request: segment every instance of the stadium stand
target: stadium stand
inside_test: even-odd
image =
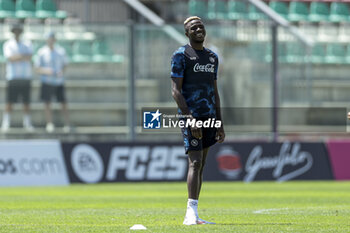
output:
[[[309,20],[313,22],[328,21],[329,21],[329,11],[328,4],[323,2],[312,2],[310,5],[310,9]]]
[[[293,1],[294,2],[290,2],[289,8],[288,19],[291,21],[308,21],[309,19],[309,10],[307,5],[305,2]]]
[[[207,5],[207,1],[201,0],[190,0],[188,4],[188,11],[190,15],[196,15],[204,19],[206,18],[208,9]]]
[[[286,62],[291,63],[302,63],[307,62],[307,56],[305,56],[305,46],[304,46],[299,43],[291,42],[293,43],[287,43],[287,47],[286,58],[285,57]]]
[[[251,20],[267,20],[267,16],[255,7],[254,5],[250,4],[249,5],[249,9],[248,18]]]
[[[58,18],[63,19],[67,17],[67,13],[64,11],[57,10],[57,8],[54,1],[52,0],[37,0],[36,5],[36,16],[40,18]]]
[[[333,22],[350,21],[350,13],[348,4],[340,2],[332,2],[331,4],[329,20]]]
[[[87,41],[75,41],[73,45],[73,53],[72,60],[75,62],[91,62],[92,60],[92,50],[91,46],[92,46],[91,42]]]
[[[16,3],[16,17],[21,18],[31,18],[36,17],[36,10],[35,3],[31,0],[17,0]]]
[[[325,61],[326,53],[325,48],[325,44],[319,44],[321,43],[314,45],[312,49],[311,58],[311,62],[316,63],[324,63]]]
[[[228,15],[226,1],[222,0],[209,0],[208,5],[208,18],[211,19],[215,19],[220,20],[229,18],[228,17]]]
[[[327,55],[325,61],[325,62],[330,63],[338,64],[342,64],[346,62],[346,47],[342,44],[338,44],[331,43],[327,44]]]
[[[228,14],[228,18],[232,20],[236,20],[247,19],[248,17],[248,10],[246,2],[240,1],[229,0],[228,3],[228,9],[229,13]]]
[[[288,17],[288,7],[287,3],[284,2],[272,1],[269,4],[269,5],[271,8],[272,9],[283,17],[286,18]]]
[[[12,18],[16,17],[16,10],[15,3],[11,0],[0,0],[0,19],[8,18]]]
[[[107,42],[103,40],[93,42],[92,46],[93,60],[95,62],[114,62],[118,63],[123,62],[124,58],[122,55],[113,54],[110,47],[109,47]]]

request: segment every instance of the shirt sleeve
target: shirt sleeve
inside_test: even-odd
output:
[[[38,68],[43,66],[42,63],[42,57],[40,52],[36,55],[38,56],[35,56],[34,62],[34,66]]]
[[[177,52],[173,55],[171,62],[171,77],[174,78],[182,78],[184,77],[185,63],[184,54]]]
[[[26,44],[27,49],[26,50],[26,54],[28,54],[32,55],[33,53],[33,47],[31,42],[29,40]]]
[[[7,59],[13,55],[12,51],[10,47],[10,43],[9,42],[5,42],[3,48],[3,53],[5,58]]]

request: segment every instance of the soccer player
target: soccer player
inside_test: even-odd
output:
[[[199,17],[194,16],[187,18],[184,22],[185,34],[189,39],[189,43],[181,47],[174,52],[171,63],[172,95],[178,105],[180,113],[187,116],[189,120],[205,120],[210,118],[214,118],[221,121],[220,100],[217,88],[218,56],[212,51],[204,47],[203,44],[206,34],[205,26]],[[202,174],[209,148],[217,142],[223,143],[225,136],[223,125],[219,128],[200,128],[194,127],[186,128],[182,128],[185,150],[188,155],[189,166],[187,179],[188,197],[187,210],[183,224],[187,225],[206,224],[213,224],[213,223],[200,219],[197,212],[198,200],[202,184]]]

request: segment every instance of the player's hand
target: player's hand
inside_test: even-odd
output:
[[[350,112],[348,112],[347,117],[349,120],[350,118]]]
[[[202,140],[202,132],[201,128],[197,128],[195,125],[194,127],[189,128],[191,129],[191,132],[192,136],[200,140],[201,138]],[[192,116],[189,118],[192,120],[195,118]]]
[[[202,140],[202,132],[201,128],[193,127],[191,127],[191,132],[192,136],[200,140],[201,138]]]
[[[62,71],[59,71],[56,73],[56,77],[61,78],[63,77],[63,72]]]
[[[55,73],[53,69],[51,68],[42,68],[43,71],[45,75],[54,76]]]
[[[216,140],[220,143],[224,142],[225,136],[224,128],[222,127],[221,127],[217,130],[216,135]]]

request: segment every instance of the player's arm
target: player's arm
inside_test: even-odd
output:
[[[31,61],[32,57],[32,53],[28,51],[28,53],[18,54],[19,53],[14,53],[9,44],[7,43],[5,43],[3,48],[3,52],[6,59],[10,62],[28,61]]]
[[[49,67],[45,67],[43,62],[43,58],[41,54],[39,54],[34,62],[35,72],[41,75],[45,75],[52,76],[54,73],[53,69]]]
[[[216,108],[217,120],[220,120],[221,122],[221,127],[217,130],[217,134],[216,137],[219,143],[222,143],[224,141],[225,137],[225,135],[223,123],[221,114],[220,99],[218,90],[217,86],[217,82],[218,81],[214,80],[214,92],[215,96]]]
[[[26,61],[31,61],[32,55],[30,54],[15,54],[10,56],[6,59],[11,62]]]
[[[173,76],[172,81],[172,95],[177,104],[181,111],[183,115],[189,115],[191,120],[193,117],[188,107],[184,97],[183,96],[181,92],[183,82],[183,78],[174,78]],[[201,130],[195,127],[191,127],[191,132],[193,136],[199,139],[203,138],[202,137],[202,133]]]
[[[45,75],[52,76],[54,73],[52,69],[48,67],[36,67],[35,69],[36,73],[43,75]]]
[[[172,95],[177,104],[181,111],[184,115],[191,115],[185,100],[181,92],[183,82],[183,78],[172,78]]]

